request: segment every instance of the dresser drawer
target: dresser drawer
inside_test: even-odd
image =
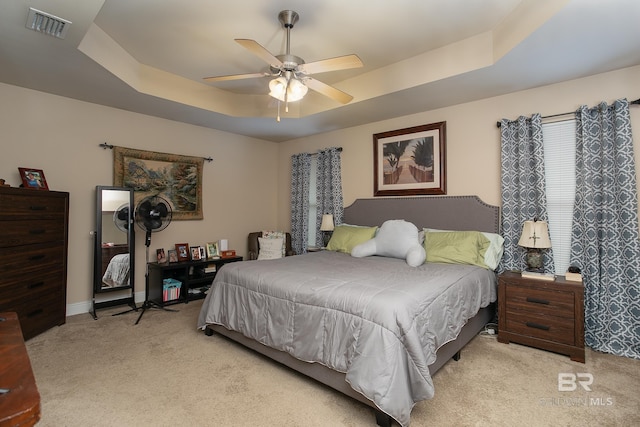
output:
[[[64,292],[61,290],[54,290],[49,292],[39,292],[36,298],[29,300],[11,300],[1,303],[2,311],[12,311],[17,313],[23,333],[24,338],[28,339],[51,328],[52,325],[60,325],[65,323],[65,309]]]
[[[559,318],[551,316],[534,316],[526,314],[513,313],[508,311],[506,314],[506,325],[508,330],[514,333],[569,345],[575,345],[574,330],[574,319]]]
[[[2,231],[0,234],[0,247],[12,247],[33,244],[55,241],[64,241],[66,234],[65,223],[63,219],[57,220],[48,220],[30,221],[26,220],[8,221],[0,221],[0,228]]]
[[[48,243],[32,245],[21,247],[19,251],[12,247],[6,248],[0,248],[0,279],[0,283],[6,280],[10,280],[12,276],[23,277],[28,274],[34,274],[43,271],[48,271],[53,267],[61,267],[65,265],[64,246],[63,242]]]
[[[15,275],[10,278],[0,280],[0,309],[4,310],[5,301],[16,299],[32,299],[37,298],[39,293],[50,292],[56,290],[64,290],[65,286],[64,270],[62,266],[51,267],[51,269],[28,275]]]
[[[506,287],[506,307],[507,311],[514,311],[518,312],[522,311],[530,313],[537,313],[570,319],[574,319],[574,294],[570,291],[564,291],[544,289],[535,289],[528,287],[513,285]]]
[[[0,220],[37,219],[64,219],[67,208],[67,199],[64,197],[51,196],[58,193],[46,193],[34,190],[11,193],[0,193]]]

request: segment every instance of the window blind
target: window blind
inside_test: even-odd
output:
[[[543,136],[545,167],[545,179],[546,185],[549,232],[553,250],[555,269],[555,274],[564,275],[570,265],[571,235],[575,194],[575,147],[576,143],[575,128],[575,119],[543,124]]]

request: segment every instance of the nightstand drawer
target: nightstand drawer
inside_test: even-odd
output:
[[[529,313],[537,313],[570,319],[574,319],[574,296],[573,292],[542,289],[534,289],[527,287],[513,285],[506,288],[506,307],[507,311],[525,311]]]
[[[508,331],[526,336],[547,340],[569,345],[574,345],[575,341],[574,337],[575,325],[573,319],[558,318],[551,316],[534,316],[527,314],[520,314],[507,311],[506,316],[506,326]]]

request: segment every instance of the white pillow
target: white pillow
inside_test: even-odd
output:
[[[282,247],[282,257],[286,257],[286,233],[281,231],[264,231],[263,229],[262,233],[262,237],[265,238],[271,238],[269,239],[279,238],[281,239]]]
[[[424,263],[425,259],[425,250],[419,242],[419,232],[416,226],[409,222],[402,220],[387,220],[382,224],[374,238],[355,246],[351,251],[351,256],[360,258],[375,255],[387,257],[405,259],[408,265],[416,267]]]
[[[258,260],[267,260],[278,259],[283,257],[282,251],[283,239],[281,238],[268,238],[258,237],[259,245],[259,249]]]

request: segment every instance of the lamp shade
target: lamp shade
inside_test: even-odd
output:
[[[551,243],[549,235],[547,222],[531,220],[524,222],[523,229],[518,245],[527,248],[551,248]]]
[[[322,223],[321,221],[320,231],[333,231],[334,229],[334,224],[333,215],[331,214],[324,214],[322,217]]]
[[[285,101],[285,90],[287,94],[286,102],[294,102],[303,98],[306,94],[308,90],[307,86],[305,85],[299,80],[293,77],[289,80],[285,77],[282,76],[270,81],[269,85],[270,91],[269,95],[283,102]]]

